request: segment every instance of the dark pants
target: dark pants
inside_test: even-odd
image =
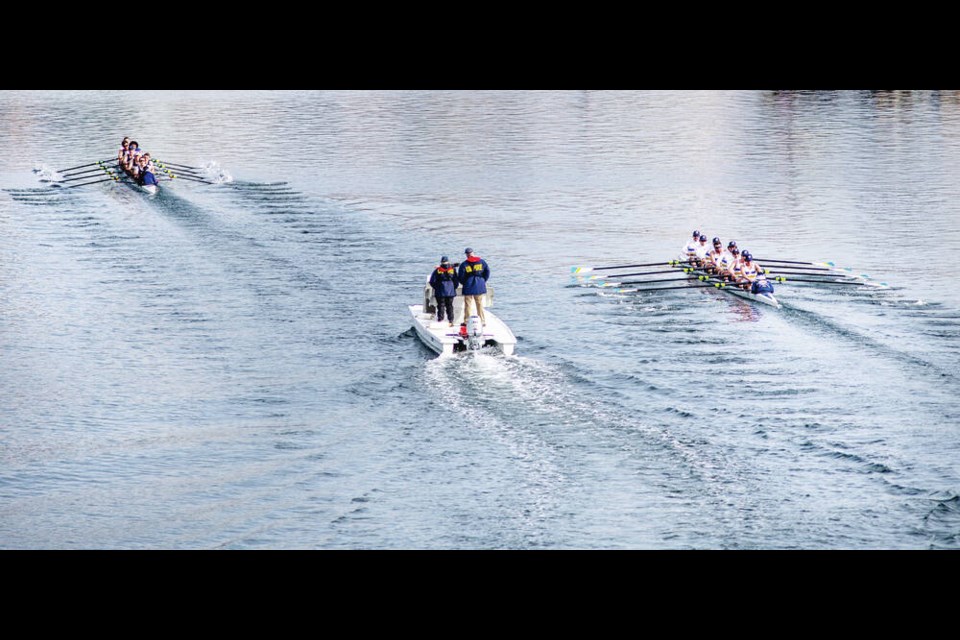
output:
[[[453,305],[454,297],[444,297],[436,296],[437,306],[438,322],[444,320],[444,311],[446,311],[448,322],[453,323],[454,315]]]

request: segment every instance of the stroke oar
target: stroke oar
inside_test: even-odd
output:
[[[154,160],[154,164],[161,169],[167,173],[171,173],[171,167],[167,164],[160,161]],[[202,175],[190,170],[172,169],[178,173],[185,173],[188,175],[192,175],[196,177],[203,177]]]
[[[65,172],[72,171],[72,170],[86,167],[90,166],[97,165],[102,162],[106,162],[112,159],[108,159],[106,160],[102,160],[95,162],[87,164],[60,170],[57,170],[57,173],[63,174]]]
[[[594,271],[619,269],[632,268],[638,268],[656,266],[672,266],[676,264],[681,264],[681,261],[673,260],[672,261],[643,264],[633,264],[595,267],[591,266],[575,266],[571,267],[571,274],[577,275],[576,274]]]
[[[847,277],[851,277],[865,279],[872,279],[869,275],[861,273],[854,273],[853,269],[849,267],[840,267],[836,268],[822,267],[805,267],[789,266],[779,267],[775,264],[770,264],[765,268],[769,271],[780,273],[793,273],[796,275],[825,276],[834,273]],[[802,273],[802,271],[814,271],[817,273]]]
[[[163,164],[174,168],[201,171],[205,170],[203,168],[171,162],[163,161]],[[158,163],[159,161],[154,160]]]
[[[765,269],[766,274],[771,275],[780,275],[803,276],[815,277],[834,278],[858,279],[863,280],[872,280],[873,278],[866,274],[841,273],[834,270],[827,273],[810,273],[799,271],[795,271],[791,269],[779,269],[770,267]]]
[[[206,184],[214,184],[214,182],[208,180],[196,178],[188,175],[178,174],[180,175],[172,175],[169,180],[179,179],[190,180],[200,182]]]
[[[800,265],[817,266],[823,266],[836,267],[835,263],[828,261],[817,262],[799,261],[793,261],[773,259],[768,259],[756,257],[754,259],[760,262]]]
[[[811,267],[799,266],[788,266],[778,267],[776,263],[770,263],[770,261],[767,261],[768,264],[772,264],[770,268],[776,269],[779,268],[796,270],[801,271],[832,271],[833,269],[826,267],[817,267],[809,266]],[[759,259],[756,260],[759,262]]]
[[[782,276],[776,276],[768,279],[776,282],[783,283],[804,282],[831,285],[841,285],[864,286],[880,288],[889,288],[888,284],[884,282],[878,283],[834,280],[826,280],[795,278],[789,278]]]

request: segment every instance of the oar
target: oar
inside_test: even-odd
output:
[[[667,273],[675,273],[679,272],[675,269],[649,272],[638,272],[618,274],[612,274],[606,275],[600,274],[592,276],[589,276],[589,279],[599,279],[619,277],[627,277],[641,275],[657,275]],[[693,267],[685,267],[682,272],[691,272],[695,270]]]
[[[91,171],[87,171],[83,173],[83,175],[78,174],[78,175],[59,181],[64,183],[73,181],[87,179],[99,173],[100,168]]]
[[[791,269],[803,271],[831,271],[832,269],[828,267],[815,267],[793,266],[785,266],[781,268]],[[776,266],[776,263],[772,264],[772,268],[780,268]],[[767,261],[768,265],[771,261]],[[756,260],[759,262],[759,259]]]
[[[601,284],[595,285],[601,287],[618,287],[622,285],[633,284],[640,284],[666,282],[678,281],[689,278],[704,281],[719,281],[719,277],[708,274],[703,274],[696,276],[689,275],[685,276],[678,274],[672,278],[645,280],[606,281]]]
[[[200,182],[206,184],[215,184],[211,181],[197,178],[191,176],[183,175],[175,175],[171,174],[171,180],[176,179],[182,179],[195,181]]]
[[[97,167],[90,169],[86,169],[71,173],[65,174],[61,177],[68,178],[82,177],[85,174],[94,173],[101,168],[102,165],[97,165]]]
[[[781,268],[771,264],[766,270],[779,273],[792,273],[795,275],[826,276],[835,273],[844,277],[849,277],[865,279],[872,279],[869,275],[860,273],[854,273],[853,269],[848,267],[844,268],[836,268],[814,267],[807,268],[803,267],[787,266]],[[807,269],[819,272],[813,273],[802,273]]]
[[[795,278],[788,278],[781,276],[775,276],[777,277],[769,278],[777,282],[783,283],[792,282],[804,282],[831,285],[842,285],[865,286],[883,288],[887,288],[890,286],[886,283],[874,283],[833,280],[822,280]]]
[[[109,161],[111,159],[106,159],[108,160],[103,160],[92,163],[87,164],[61,170],[59,170],[56,172],[62,174],[65,172],[72,171],[72,170],[90,166],[99,164],[100,163]]]
[[[694,288],[710,287],[717,288],[726,288],[734,285],[731,283],[712,282],[704,284],[691,284],[682,286],[660,287],[625,289],[618,289],[616,293],[629,293],[638,292],[659,291]]]
[[[593,271],[630,268],[637,268],[655,266],[666,266],[683,263],[677,259],[672,261],[643,264],[633,264],[610,266],[593,267],[591,266],[575,266],[571,267],[571,273],[576,274]]]
[[[810,273],[788,270],[784,270],[769,268],[764,271],[768,274],[777,275],[806,276],[812,276],[830,278],[840,278],[866,280],[872,280],[873,278],[866,274],[830,273]]]
[[[693,276],[678,276],[674,278],[647,280],[638,280],[618,282],[612,282],[606,283],[602,286],[614,286],[640,284],[667,282],[675,282],[684,279],[689,279]],[[702,281],[717,281],[708,275],[700,275],[692,279]]]
[[[169,169],[167,164],[160,161],[153,160],[154,164],[166,172],[170,173]],[[175,169],[180,173],[186,172],[187,174],[196,176],[197,177],[202,177],[202,174],[198,174],[190,170],[185,170]]]
[[[762,263],[770,263],[796,265],[805,265],[824,268],[830,268],[835,271],[845,271],[849,272],[853,270],[851,267],[839,267],[832,261],[806,262],[756,258],[756,260]]]
[[[164,165],[165,164],[171,167],[179,168],[184,169],[190,169],[199,171],[203,171],[205,169],[198,167],[176,163],[164,161]]]
[[[112,181],[119,181],[119,178],[115,177],[110,177],[112,178],[108,178],[100,179],[95,181],[72,185],[63,188],[72,188],[92,184],[103,182]]]
[[[783,260],[760,258],[758,257],[754,259],[760,262],[786,264],[817,266],[827,266],[832,267],[837,266],[832,262],[829,261],[821,262],[789,261]]]

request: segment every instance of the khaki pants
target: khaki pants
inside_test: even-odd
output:
[[[483,300],[486,294],[481,294],[477,295],[463,295],[464,305],[464,311],[463,322],[465,323],[471,314],[471,308],[474,303],[477,309],[476,315],[478,315],[482,324],[486,324],[483,308]]]

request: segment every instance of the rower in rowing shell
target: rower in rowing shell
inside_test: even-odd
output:
[[[129,137],[124,137],[121,143],[120,149],[118,150],[117,159],[118,164],[122,165],[124,163],[124,159],[126,155],[128,146],[130,141]]]
[[[710,248],[707,242],[707,236],[701,233],[699,239],[696,250],[695,257],[696,266],[699,268],[704,268],[706,264],[707,258]]]
[[[696,260],[696,255],[699,245],[700,231],[695,230],[692,235],[692,239],[686,243],[681,253],[685,255],[689,263],[695,264]]]
[[[132,172],[136,162],[141,153],[138,142],[134,141],[130,141],[128,145],[127,151],[124,162],[123,167],[126,172]]]
[[[705,264],[706,264],[705,269],[710,273],[715,275],[719,274],[719,267],[721,259],[724,253],[721,242],[719,237],[713,237],[713,249],[707,253]]]
[[[715,261],[718,275],[725,281],[729,281],[733,280],[733,268],[736,261],[736,257],[733,251],[738,251],[737,246],[735,241],[730,241],[727,246],[727,250],[721,253],[718,259]]]
[[[742,270],[743,261],[742,259],[742,255],[736,246],[734,241],[730,243],[734,245],[729,250],[733,258],[732,264],[729,269],[730,276],[730,281],[735,283],[739,282],[743,279]]]
[[[742,266],[741,271],[743,278],[739,285],[745,290],[747,290],[754,294],[763,293],[773,293],[774,289],[773,285],[765,277],[763,268],[757,262],[752,259],[752,255],[747,251],[743,251],[742,256]]]

